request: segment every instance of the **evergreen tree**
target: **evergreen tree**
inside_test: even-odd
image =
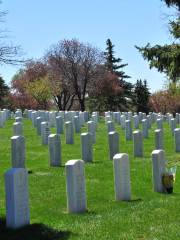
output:
[[[174,21],[170,21],[169,24],[170,28],[170,32],[174,38],[175,40],[172,44],[168,45],[167,44],[163,46],[157,45],[156,45],[152,47],[149,43],[144,47],[136,47],[140,52],[144,58],[145,59],[149,61],[150,67],[150,68],[155,67],[160,72],[161,72],[165,73],[170,81],[170,85],[172,82],[174,86],[176,83],[177,85],[180,80],[180,27],[180,1],[178,0],[164,0],[168,7],[173,6],[177,7],[178,14],[176,19]]]
[[[138,112],[143,112],[148,113],[149,111],[149,106],[148,106],[150,94],[149,89],[147,85],[147,81],[146,80],[142,81],[140,78],[140,80],[136,80],[138,81],[136,82],[134,90],[135,97],[134,99],[137,113]]]
[[[107,103],[109,106],[109,110],[116,110],[118,109],[124,111],[128,109],[131,102],[131,100],[133,96],[132,92],[133,86],[131,83],[124,80],[130,78],[130,76],[126,75],[124,71],[123,72],[123,68],[127,66],[129,64],[122,64],[122,59],[120,58],[115,58],[114,53],[114,46],[109,38],[106,42],[107,47],[106,48],[106,52],[104,52],[106,62],[105,63],[106,70],[112,73],[117,75],[119,79],[119,88],[120,86],[123,90],[122,92],[115,96],[108,97],[108,99],[106,99]]]
[[[5,98],[8,94],[9,92],[9,88],[5,83],[5,82],[1,76],[0,77],[0,108],[2,108],[4,106],[5,102]]]
[[[107,45],[106,52],[104,53],[106,61],[105,65],[107,70],[111,72],[111,73],[115,73],[121,80],[123,80],[127,78],[130,78],[130,76],[126,75],[124,71],[121,69],[127,66],[129,64],[119,64],[123,61],[122,60],[121,58],[115,58],[114,53],[114,46],[109,38],[108,40],[107,38],[106,45]]]

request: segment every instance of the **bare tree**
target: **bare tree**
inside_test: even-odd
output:
[[[97,73],[97,66],[102,63],[104,59],[102,53],[98,49],[93,47],[89,44],[82,43],[75,39],[70,40],[65,40],[61,41],[57,44],[52,46],[48,52],[46,56],[47,59],[56,59],[58,63],[57,65],[61,73],[61,77],[70,90],[72,96],[76,95],[79,101],[81,111],[85,111],[85,98],[88,91],[89,84],[91,84]]]
[[[48,55],[48,57],[46,59],[50,85],[51,91],[54,98],[55,102],[60,110],[70,110],[73,104],[74,99],[76,94],[74,92],[71,85],[67,79],[63,76],[61,69],[61,65],[63,60],[58,56],[54,55]]]
[[[6,31],[1,28],[0,31],[0,65],[7,64],[15,65],[18,64],[26,62],[22,59],[21,58],[23,54],[20,46],[15,46],[11,43],[7,43],[7,39],[6,41],[4,40],[8,38],[7,33],[7,31]],[[0,10],[0,23],[4,22],[4,19],[7,14],[7,11],[4,11]],[[0,4],[2,3],[0,0]]]

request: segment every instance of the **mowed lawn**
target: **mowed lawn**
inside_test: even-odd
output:
[[[48,146],[41,146],[41,138],[37,136],[36,131],[29,120],[23,120],[24,126],[24,135],[26,139],[26,165],[27,169],[33,171],[29,175],[29,187],[30,213],[31,225],[27,227],[17,230],[8,230],[5,226],[5,204],[4,173],[11,167],[10,144],[10,138],[12,135],[12,125],[15,120],[8,120],[3,129],[0,129],[0,240],[22,240],[79,239],[124,239],[156,240],[163,239],[180,239],[180,154],[175,153],[174,146],[174,141],[169,126],[165,122],[164,127],[165,150],[167,163],[172,166],[177,165],[177,170],[176,181],[174,185],[174,193],[169,195],[165,194],[154,193],[152,183],[152,173],[151,154],[154,149],[154,131],[156,128],[155,123],[149,133],[149,138],[144,140],[144,158],[133,158],[133,141],[125,141],[125,134],[118,124],[115,129],[120,135],[120,153],[129,153],[131,172],[132,201],[128,202],[116,202],[114,196],[113,162],[109,159],[107,129],[103,119],[101,119],[97,132],[97,142],[94,146],[94,163],[85,165],[87,203],[88,211],[83,214],[68,214],[66,208],[66,197],[65,164],[68,160],[75,159],[81,159],[80,133],[75,135],[75,145],[69,145],[65,144],[65,136],[61,134],[62,154],[62,167],[49,167],[49,159]],[[87,132],[87,126],[83,126],[82,132]],[[55,133],[55,128],[52,128],[50,132]]]

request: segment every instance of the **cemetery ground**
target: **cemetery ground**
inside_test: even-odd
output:
[[[166,159],[169,166],[177,165],[177,171],[173,194],[162,194],[153,192],[152,177],[152,167],[151,154],[154,149],[154,131],[157,127],[154,123],[149,133],[149,138],[144,140],[144,158],[133,158],[133,141],[126,141],[124,131],[116,124],[116,130],[120,135],[120,152],[129,154],[131,173],[131,178],[132,200],[127,202],[120,201],[120,202],[115,201],[113,169],[113,162],[109,160],[108,139],[107,128],[103,119],[99,123],[96,137],[97,141],[93,146],[93,153],[94,158],[93,163],[86,163],[85,168],[87,203],[88,212],[80,214],[71,214],[67,213],[66,199],[65,164],[68,160],[75,159],[81,159],[81,153],[80,134],[75,134],[75,141],[74,145],[66,144],[64,134],[61,135],[62,155],[62,167],[49,167],[49,154],[47,146],[41,144],[41,137],[36,135],[36,130],[28,119],[23,120],[23,129],[26,140],[26,167],[29,171],[28,179],[29,183],[30,215],[31,225],[17,230],[10,230],[5,227],[5,201],[4,174],[11,166],[10,146],[11,144],[10,139],[13,133],[12,128],[13,120],[7,120],[5,127],[0,129],[0,240],[22,240],[79,239],[121,239],[125,240],[140,239],[163,239],[180,239],[180,154],[175,153],[173,138],[168,124],[164,122],[164,138]],[[80,132],[87,132],[86,124]],[[51,128],[51,133],[55,133],[55,128]]]

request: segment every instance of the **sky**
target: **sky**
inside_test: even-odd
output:
[[[159,0],[92,0],[87,1],[83,0],[32,0],[28,1],[24,0],[3,0],[1,6],[1,10],[7,10],[7,14],[4,23],[1,23],[0,29],[4,29],[8,30],[8,38],[4,40],[6,43],[11,42],[15,45],[20,45],[24,53],[24,58],[37,59],[42,57],[50,47],[53,44],[57,43],[59,40],[75,38],[82,42],[89,43],[103,51],[106,49],[106,41],[109,37],[115,46],[114,48],[116,57],[120,57],[123,61],[122,63],[129,63],[123,70],[132,77],[129,81],[135,83],[137,79],[147,79],[151,92],[162,89],[166,80],[165,75],[161,74],[155,69],[150,70],[148,63],[143,58],[134,46],[145,46],[149,41],[152,45],[159,44],[164,44],[172,42],[168,29],[168,19],[167,14],[171,14],[164,3]],[[9,85],[13,76],[21,66],[9,66],[0,66],[0,73]]]

